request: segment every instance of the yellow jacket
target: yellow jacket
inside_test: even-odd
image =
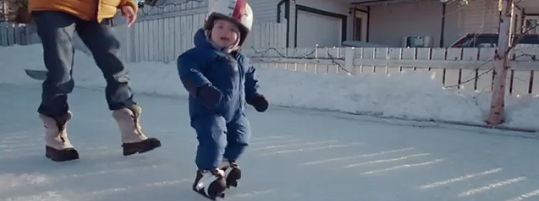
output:
[[[28,4],[28,8],[29,12],[36,11],[59,11],[68,13],[76,16],[82,19],[87,21],[96,20],[100,22],[104,19],[108,18],[112,18],[117,13],[117,9],[123,6],[127,5],[132,7],[137,12],[138,7],[133,0],[29,0]]]

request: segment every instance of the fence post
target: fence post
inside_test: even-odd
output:
[[[353,65],[354,59],[355,48],[353,47],[350,48],[344,48],[345,50],[345,59],[344,57],[345,63],[345,68],[348,72],[352,72],[354,64]]]

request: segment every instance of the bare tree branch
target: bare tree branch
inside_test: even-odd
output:
[[[527,34],[531,31],[537,28],[538,26],[539,28],[539,23],[533,26],[529,27],[527,27],[527,29],[522,32],[518,37],[519,38],[514,39],[514,40],[511,47],[509,47],[509,49],[507,53],[507,54],[513,50],[526,34]]]

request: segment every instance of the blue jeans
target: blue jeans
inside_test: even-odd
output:
[[[42,42],[44,65],[48,71],[46,80],[42,83],[42,100],[37,112],[54,118],[63,115],[70,109],[67,100],[74,87],[74,80],[72,79],[73,61],[75,50],[72,43],[75,30],[81,39],[91,52],[96,63],[102,72],[107,84],[105,96],[110,110],[115,110],[127,107],[131,107],[135,104],[131,90],[128,84],[129,77],[122,62],[119,57],[120,47],[120,43],[113,33],[113,29],[110,24],[110,20],[106,20],[101,23],[94,21],[84,21],[77,17],[64,12],[50,11],[36,11],[31,13],[37,27],[37,33]]]

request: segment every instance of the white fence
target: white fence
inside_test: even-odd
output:
[[[195,14],[171,17],[140,21],[135,24],[131,28],[127,28],[125,24],[116,26],[117,35],[123,46],[123,59],[129,62],[152,61],[156,61],[168,63],[176,60],[177,56],[188,49],[193,47],[193,37],[196,31],[201,28],[205,17],[204,13]],[[272,23],[256,23],[253,28],[244,46],[249,47],[261,48],[268,47],[285,47],[286,43],[286,24]]]
[[[125,61],[129,62],[154,61],[167,63],[175,61],[178,55],[194,46],[193,41],[193,37],[196,31],[202,27],[206,16],[206,10],[205,3],[201,2],[188,2],[183,4],[167,6],[156,10],[151,8],[147,11],[141,11],[140,19],[130,28],[127,27],[124,20],[119,17],[115,22],[116,34],[122,45],[122,56]],[[253,28],[244,45],[246,47],[264,48],[269,47],[285,47],[286,43],[286,23],[254,23]],[[87,49],[80,40],[75,38],[77,48],[89,53]],[[151,15],[145,15],[144,12],[155,12]],[[186,9],[180,12],[178,12],[182,9]]]
[[[406,70],[426,70],[436,72],[436,78],[447,87],[464,88],[473,89],[479,91],[490,91],[493,78],[493,60],[495,53],[495,48],[309,48],[305,49],[273,48],[257,49],[246,49],[245,54],[249,56],[254,64],[261,67],[282,68],[297,71],[304,71],[316,73],[336,73],[357,75],[367,73],[379,73],[388,75]],[[520,48],[513,51],[511,68],[506,87],[508,92],[515,95],[534,94],[539,94],[539,78],[533,74],[539,69],[539,48]]]
[[[0,46],[11,46],[16,44],[19,45],[25,45],[32,44],[36,42],[35,34],[35,27],[24,24],[8,23],[4,22],[0,22]]]

